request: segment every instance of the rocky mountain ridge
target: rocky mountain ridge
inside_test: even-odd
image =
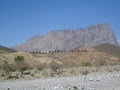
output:
[[[10,48],[17,50],[22,51],[29,51],[27,52],[37,51],[46,52],[58,50],[70,50],[77,47],[84,45],[89,46],[95,46],[102,43],[108,43],[116,45],[119,45],[109,25],[105,23],[101,23],[103,24],[98,24],[92,25],[86,28],[79,28],[75,30],[65,30],[51,31],[46,34],[42,36],[38,35],[36,35],[32,37],[24,43],[16,45]]]

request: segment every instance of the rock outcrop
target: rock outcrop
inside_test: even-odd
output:
[[[89,46],[94,46],[98,45],[102,43],[108,43],[116,45],[119,45],[109,25],[104,23],[102,24],[98,24],[92,25],[86,28],[79,28],[75,30],[63,30],[51,31],[46,34],[42,36],[38,35],[36,35],[32,37],[24,43],[13,46],[12,49],[18,50],[21,51],[29,51],[27,52],[37,51],[46,52],[58,50],[70,50],[77,47],[84,45]]]

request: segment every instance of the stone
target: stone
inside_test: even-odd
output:
[[[22,77],[22,73],[17,71],[15,72],[11,72],[10,76],[8,77],[14,78],[18,78]]]
[[[23,72],[24,75],[28,75],[32,72],[29,70],[25,70],[27,71],[23,71]]]

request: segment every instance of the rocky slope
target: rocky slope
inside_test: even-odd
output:
[[[0,54],[7,53],[17,52],[15,50],[8,48],[4,46],[1,46],[0,44]]]
[[[95,48],[101,52],[107,53],[113,56],[118,57],[120,58],[120,47],[112,44],[105,43],[103,44],[97,45]]]
[[[112,31],[109,25],[104,23],[102,24],[98,24],[90,26],[86,28],[79,28],[75,30],[65,30],[51,31],[46,34],[42,36],[38,35],[36,35],[32,37],[24,43],[16,45],[12,47],[13,49],[23,51],[27,51],[31,52],[32,51],[36,51],[47,52],[57,50],[70,50],[79,46],[84,45],[91,46],[95,46],[101,43],[110,43],[116,45],[118,45],[118,42],[117,42],[113,32]]]
[[[102,52],[101,53],[98,49],[86,46],[81,46],[78,48],[76,48],[72,50],[65,52],[59,52],[61,51],[57,52],[52,52],[47,54],[47,57],[49,57],[57,60],[61,62],[63,62],[64,66],[70,67],[73,66],[71,67],[78,66],[98,66],[109,65],[113,65],[120,64],[120,60],[119,57],[114,56],[117,54],[113,55],[109,55],[109,53]]]

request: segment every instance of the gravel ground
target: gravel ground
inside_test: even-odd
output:
[[[10,80],[1,80],[0,83],[0,90],[120,90],[120,71],[117,71],[113,72],[104,72],[92,73],[85,76],[85,75],[76,76],[64,77],[56,78],[58,77],[49,78],[43,79],[45,78],[33,79],[26,79]]]

